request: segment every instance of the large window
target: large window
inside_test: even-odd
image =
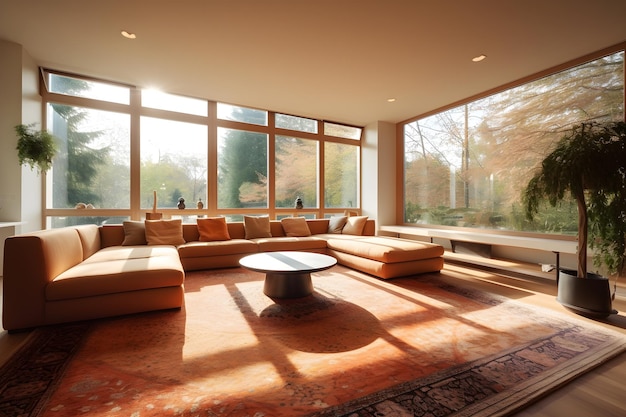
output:
[[[555,143],[573,124],[584,121],[622,120],[624,116],[624,52],[621,51],[463,105],[404,124],[404,223],[570,234],[576,233],[576,205],[565,203],[555,208],[547,205],[533,223],[526,221],[520,202],[522,191],[537,165]]]
[[[355,208],[359,206],[358,201],[359,171],[359,154],[354,146],[339,143],[329,142],[325,142],[325,149],[324,171],[325,185],[325,206],[338,208],[342,207]]]
[[[130,115],[55,103],[49,103],[47,107],[48,117],[48,129],[58,138],[59,152],[55,158],[49,184],[49,197],[48,206],[54,208],[73,208],[81,204],[96,208],[130,208]]]
[[[319,142],[287,136],[277,136],[275,148],[276,186],[276,193],[275,206],[282,208],[292,208],[297,198],[301,199],[305,208],[319,208],[318,192],[319,186]]]
[[[48,227],[87,223],[118,223],[126,219],[142,219],[154,206],[167,217],[179,217],[190,223],[200,216],[224,216],[231,220],[239,220],[245,214],[268,215],[273,218],[293,215],[295,199],[299,197],[305,202],[301,215],[319,218],[359,208],[359,182],[360,128],[238,106],[93,80],[83,77],[44,71],[44,97],[47,127],[60,141],[60,150],[46,179],[46,215]],[[183,198],[185,209],[179,207]]]
[[[196,207],[198,201],[206,202],[207,187],[207,125],[202,125],[149,117],[141,117],[140,131],[141,167],[140,173],[141,183],[141,208],[145,209],[153,207],[153,197],[155,191],[157,196],[157,207],[162,208],[176,208],[182,197],[185,206]]]
[[[218,207],[227,209],[238,208],[268,208],[268,134],[232,129],[218,128]]]

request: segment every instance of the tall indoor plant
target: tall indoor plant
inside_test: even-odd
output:
[[[609,275],[621,275],[624,271],[626,244],[626,122],[586,122],[577,125],[558,142],[555,149],[542,161],[541,166],[529,182],[524,192],[525,211],[530,220],[538,211],[539,205],[546,198],[553,207],[569,193],[577,201],[578,215],[578,235],[577,270],[572,280],[564,270],[559,276],[558,301],[584,315],[605,316],[613,313],[608,279],[587,271],[587,246],[596,250],[593,258],[595,267],[604,267]]]
[[[17,146],[19,163],[22,165],[28,164],[32,169],[36,167],[39,173],[47,172],[52,167],[52,160],[58,149],[54,136],[45,130],[38,130],[34,128],[34,124],[26,125],[23,124],[15,126],[15,130],[18,136]]]

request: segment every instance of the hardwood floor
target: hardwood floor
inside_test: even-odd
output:
[[[566,385],[514,415],[518,417],[549,417],[626,416],[626,396],[623,391],[626,380],[626,352]],[[532,305],[553,309],[580,319],[588,320],[566,310],[556,302],[556,283],[549,275],[537,273],[523,274],[516,268],[514,272],[491,269],[472,269],[472,275],[465,273],[467,266],[457,260],[446,259],[446,269],[457,272],[453,278],[447,278],[458,284],[459,280],[463,281],[464,285],[492,292],[516,299]],[[620,287],[613,305],[620,313],[602,321],[593,322],[622,333],[626,334],[626,304],[625,287]],[[0,334],[0,365],[29,338],[30,332],[11,334],[3,330]]]
[[[30,336],[30,332],[24,332],[20,333],[10,334],[1,327],[1,320],[0,321],[0,366],[5,363],[8,358],[17,350],[21,347],[28,338]],[[1,319],[2,296],[2,277],[0,277],[0,317]]]
[[[608,417],[626,417],[626,398],[624,391],[626,380],[626,352],[574,380],[537,402],[513,415],[517,417],[593,417],[597,416]],[[563,308],[556,300],[556,282],[554,278],[536,278],[518,273],[510,276],[502,270],[497,273],[485,271],[481,278],[471,277],[462,278],[466,285],[514,298],[526,303],[552,309],[579,319],[586,320],[621,333],[626,334],[626,301],[624,283],[621,283],[612,307],[620,312],[602,321],[586,319]],[[446,261],[446,268],[456,268],[457,264]]]

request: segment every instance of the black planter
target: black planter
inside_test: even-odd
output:
[[[605,318],[612,314],[617,314],[617,311],[612,309],[612,299],[610,291],[609,280],[606,278],[596,274],[588,273],[586,278],[581,278],[577,277],[577,271],[564,269],[560,269],[559,274],[557,301],[567,308],[583,316],[594,318]]]

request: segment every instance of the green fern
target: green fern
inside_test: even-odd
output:
[[[47,132],[34,129],[34,124],[24,125],[15,125],[15,130],[18,136],[17,147],[19,164],[24,165],[28,164],[31,169],[37,168],[39,173],[46,172],[51,168],[53,158],[56,153],[58,148],[53,135]]]

